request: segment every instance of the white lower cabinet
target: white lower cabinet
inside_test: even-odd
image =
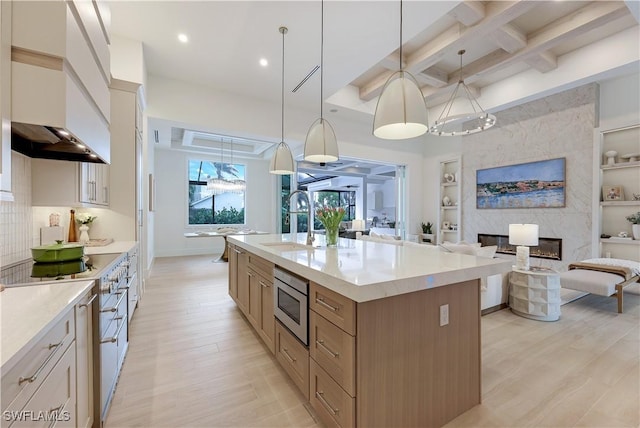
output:
[[[26,351],[24,358],[6,373],[2,373],[2,387],[1,406],[3,413],[3,426],[12,427],[27,427],[52,426],[52,421],[57,426],[76,426],[76,369],[75,312],[71,307],[54,326],[50,328],[32,348]]]
[[[92,327],[93,303],[98,296],[93,291],[86,294],[76,306],[75,309],[76,318],[75,322],[76,328],[76,369],[77,415],[76,419],[78,428],[88,428],[92,427],[94,418],[93,410],[94,406],[93,399],[94,401],[93,387],[94,383],[93,374],[93,334]]]
[[[16,420],[10,427],[72,427],[76,426],[76,417],[75,413],[76,407],[76,355],[75,342],[72,343],[42,383],[40,387],[31,398],[22,411],[22,420]]]

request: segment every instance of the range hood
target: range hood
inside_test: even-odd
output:
[[[12,136],[11,143],[12,149],[29,157],[37,158],[83,162],[102,163],[107,163],[101,158],[89,147],[74,136],[68,131],[64,129],[48,126],[29,124],[18,122],[12,122]]]

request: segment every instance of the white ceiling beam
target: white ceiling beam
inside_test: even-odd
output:
[[[449,14],[451,16],[457,20],[457,21],[466,26],[470,26],[475,24],[483,18],[485,17],[485,8],[484,4],[478,1],[465,1],[454,8]]]
[[[397,71],[400,63],[399,54],[398,52],[394,52],[383,59],[379,64],[380,65],[388,70],[393,71]]]
[[[628,13],[624,4],[620,2],[594,2],[560,19],[553,22],[532,34],[528,38],[528,43],[526,47],[513,54],[502,51],[496,51],[470,64],[463,69],[463,75],[467,84],[473,83],[484,76],[500,69],[545,53],[550,49],[565,41],[569,40],[600,26],[624,16]],[[427,99],[435,94],[436,89],[424,89],[423,92]],[[458,81],[450,78],[448,84],[453,85]],[[548,62],[553,60],[546,58]]]
[[[419,49],[407,58],[407,70],[413,73],[423,70],[430,67],[440,61],[445,54],[453,50],[463,49],[467,43],[483,37],[487,37],[498,28],[501,27],[530,10],[536,6],[536,2],[524,1],[518,1],[502,2],[490,2],[486,8],[486,16],[475,25],[463,29],[455,28],[447,31],[448,37],[444,38],[437,44],[429,43]],[[458,37],[453,37],[456,33]]]
[[[414,75],[437,64],[444,56],[449,51],[463,48],[465,44],[479,37],[484,37],[536,6],[535,1],[507,1],[489,2],[485,8],[485,17],[471,27],[465,28],[458,24],[452,26],[407,57],[405,69]],[[360,87],[359,94],[361,100],[369,101],[379,95],[383,86],[392,72],[383,72]]]
[[[448,73],[445,71],[436,67],[432,67],[422,72],[414,75],[414,76],[419,83],[423,85],[427,85],[435,87],[442,87],[448,85]]]
[[[527,45],[527,38],[524,33],[510,24],[507,24],[493,31],[490,36],[500,48],[510,53],[514,53]]]
[[[536,54],[530,57],[525,59],[524,62],[541,73],[545,73],[554,69],[557,68],[557,56],[548,51],[542,53]]]

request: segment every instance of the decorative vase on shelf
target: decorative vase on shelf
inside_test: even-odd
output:
[[[633,239],[636,240],[640,240],[640,224],[632,224],[632,229]]]
[[[80,233],[79,242],[84,245],[88,243],[90,239],[88,234],[89,226],[85,224],[83,224],[79,226]]]

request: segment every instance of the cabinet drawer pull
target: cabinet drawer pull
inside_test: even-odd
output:
[[[124,316],[114,318],[114,320],[121,320],[123,321],[118,328],[114,336],[110,337],[111,338],[102,339],[100,343],[113,343],[117,341],[123,327],[126,323],[127,315],[122,315]]]
[[[335,353],[324,344],[324,340],[316,340],[316,344],[319,346],[326,352],[334,358],[337,358],[339,355],[339,353]]]
[[[263,288],[268,288],[269,286],[269,285],[262,281],[259,281],[260,285],[262,285]]]
[[[322,306],[334,312],[338,311],[338,308],[332,306],[328,304],[321,298],[316,298],[315,301]]]
[[[48,428],[52,428],[56,424],[59,414],[63,409],[66,403],[66,402],[60,405],[49,410],[49,415],[54,415],[57,417],[53,417],[51,422],[48,426]]]
[[[283,348],[283,355],[284,355],[288,358],[291,363],[295,363],[296,359],[290,356],[287,348]]]
[[[105,308],[100,310],[100,312],[116,312],[118,308],[124,297],[126,297],[126,293],[124,292],[120,293],[114,293],[116,294],[120,294],[120,297],[115,305],[115,306]]]
[[[41,365],[32,376],[28,377],[19,377],[19,385],[25,382],[31,383],[36,380],[44,368],[46,366],[56,353],[57,348],[65,341],[64,340],[56,344],[49,344],[48,349],[53,350]]]
[[[316,391],[315,395],[318,399],[329,412],[334,416],[336,416],[339,411],[339,409],[335,409],[328,403],[324,397],[324,392],[322,391]]]
[[[79,305],[79,307],[86,307],[90,306],[93,301],[95,300],[98,295],[96,294],[94,294],[87,302]]]

